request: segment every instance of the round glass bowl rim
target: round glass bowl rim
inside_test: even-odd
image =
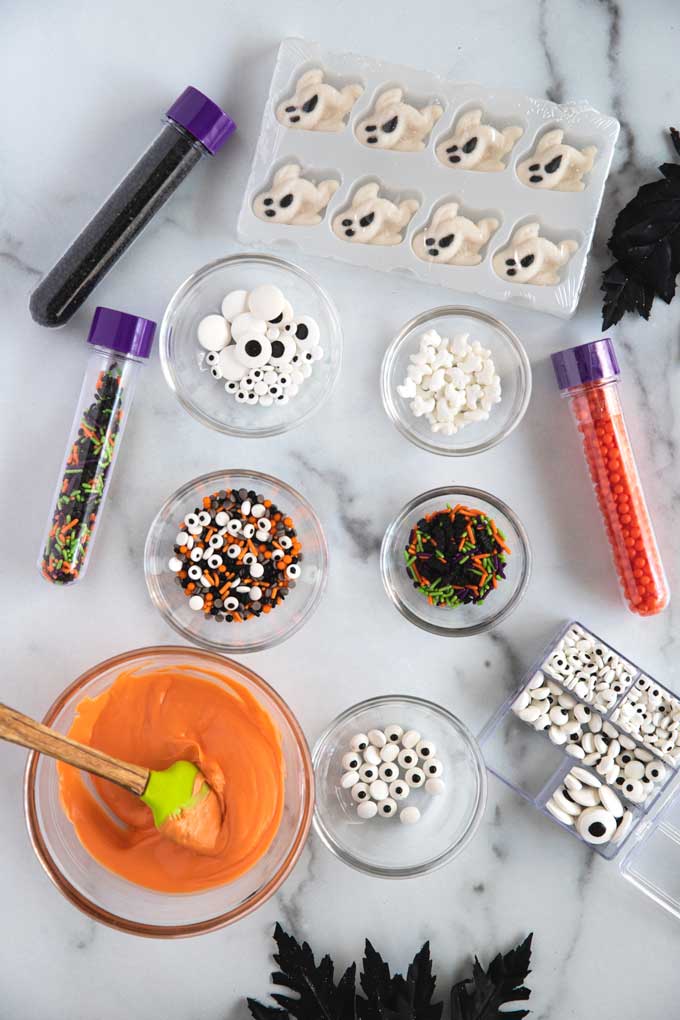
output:
[[[462,835],[444,851],[436,857],[424,863],[407,867],[387,868],[368,864],[339,845],[322,821],[317,795],[314,811],[313,822],[314,830],[325,846],[339,859],[352,868],[375,877],[394,879],[405,879],[425,875],[443,867],[465,848],[475,835],[485,811],[487,796],[487,771],[481,749],[474,735],[458,717],[437,703],[413,695],[403,694],[375,696],[351,706],[336,717],[326,728],[316,741],[312,754],[312,759],[315,776],[321,752],[334,730],[354,716],[366,710],[388,707],[397,703],[411,705],[430,711],[442,718],[457,731],[472,752],[477,780],[477,798],[471,820]]]
[[[381,546],[380,557],[380,569],[384,587],[390,599],[403,616],[421,629],[446,637],[468,637],[483,633],[495,627],[514,610],[524,595],[531,575],[532,555],[526,530],[514,511],[502,500],[483,490],[464,486],[444,486],[429,490],[413,498],[402,508],[386,529]],[[508,518],[517,532],[523,552],[523,570],[519,585],[510,599],[497,613],[485,621],[465,627],[449,628],[430,623],[414,613],[403,603],[388,577],[388,567],[394,537],[402,521],[430,499],[452,497],[462,496],[485,501]]]
[[[236,922],[258,908],[277,891],[289,875],[300,857],[308,836],[312,820],[314,801],[314,775],[311,756],[301,725],[279,693],[250,668],[227,657],[210,651],[171,645],[156,645],[135,649],[110,657],[87,670],[66,687],[46,712],[42,722],[50,727],[60,712],[78,692],[105,670],[124,666],[136,658],[160,658],[165,655],[190,658],[199,656],[234,671],[237,680],[245,678],[273,700],[286,721],[302,758],[305,782],[305,795],[295,839],[278,873],[245,902],[229,911],[201,921],[183,924],[161,925],[138,922],[117,915],[99,906],[75,888],[63,873],[48,848],[40,827],[36,803],[36,779],[39,753],[30,752],[24,776],[24,810],[29,837],[35,853],[47,876],[70,903],[94,920],[124,933],[153,938],[183,938],[207,933]],[[219,886],[212,892],[219,893]]]
[[[274,476],[250,469],[229,468],[201,475],[184,484],[166,499],[156,514],[148,530],[144,550],[144,570],[147,589],[151,600],[168,624],[179,634],[192,644],[204,649],[219,653],[244,654],[273,647],[295,634],[316,610],[326,588],[328,575],[328,548],[324,532],[319,518],[309,501],[290,485]],[[297,621],[281,635],[252,641],[239,645],[231,645],[210,640],[190,631],[177,621],[162,597],[159,586],[149,568],[152,554],[151,547],[157,540],[157,533],[160,529],[161,519],[175,502],[179,503],[190,495],[196,486],[225,480],[230,476],[251,479],[264,485],[271,484],[279,487],[294,499],[299,501],[310,515],[318,531],[321,562],[320,569],[321,578],[316,593],[304,612]]]
[[[467,456],[485,452],[502,442],[521,422],[528,408],[532,391],[532,369],[526,350],[516,334],[502,321],[487,313],[468,306],[452,306],[433,308],[418,315],[405,324],[385,352],[381,368],[381,395],[384,409],[390,419],[401,434],[415,445],[432,453],[445,456]],[[464,316],[476,319],[496,329],[505,336],[518,358],[523,395],[519,408],[504,429],[487,440],[466,448],[444,448],[428,441],[427,437],[418,434],[407,427],[397,410],[389,380],[394,362],[401,347],[411,331],[433,320],[444,317]]]
[[[238,253],[208,262],[196,270],[180,284],[168,302],[161,321],[159,336],[159,351],[162,371],[166,381],[184,409],[193,417],[204,425],[218,432],[240,438],[265,438],[285,433],[299,426],[318,410],[330,396],[339,376],[342,356],[342,331],[337,310],[329,295],[306,270],[287,260],[263,253]],[[170,337],[174,319],[182,303],[191,290],[205,278],[221,268],[240,264],[271,265],[296,275],[314,290],[329,316],[334,334],[333,344],[337,348],[335,369],[330,375],[324,391],[316,402],[303,414],[289,423],[253,430],[230,426],[208,415],[196,404],[184,397],[169,350]]]

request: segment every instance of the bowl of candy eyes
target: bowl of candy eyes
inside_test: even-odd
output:
[[[527,587],[531,566],[531,552],[524,527],[509,506],[488,492],[466,487],[443,487],[425,492],[407,503],[386,530],[381,547],[380,562],[383,584],[390,599],[406,619],[429,632],[451,637],[469,636],[485,632],[499,624],[517,607]]]
[[[445,864],[462,851],[477,830],[486,802],[486,771],[476,739],[458,719],[442,707],[414,696],[377,697],[349,708],[334,720],[318,740],[313,755],[317,796],[314,819],[315,832],[335,855],[352,867],[382,878],[405,878],[425,874]]]
[[[168,498],[154,519],[147,537],[144,554],[145,576],[150,597],[168,623],[191,643],[218,651],[241,653],[269,648],[291,636],[309,619],[324,592],[327,576],[328,552],[321,525],[312,507],[296,490],[272,476],[245,470],[212,472],[189,482]]]
[[[515,429],[524,416],[530,399],[532,382],[530,363],[521,342],[505,324],[491,316],[471,308],[448,306],[424,312],[405,325],[387,350],[382,364],[381,391],[384,408],[397,429],[411,442],[433,453],[452,456],[477,454],[497,445]]]
[[[205,425],[229,435],[261,437],[283,433],[295,427],[317,410],[330,394],[340,369],[342,339],[338,316],[328,296],[308,273],[288,262],[268,255],[246,254],[219,259],[199,269],[177,289],[164,314],[160,332],[160,354],[164,377],[184,408]]]

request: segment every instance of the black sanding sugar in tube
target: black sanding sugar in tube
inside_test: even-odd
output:
[[[41,325],[53,327],[65,324],[196,164],[206,155],[214,155],[237,127],[229,116],[199,90],[189,86],[167,111],[165,127],[64,254],[32,293],[30,300],[31,316]]]

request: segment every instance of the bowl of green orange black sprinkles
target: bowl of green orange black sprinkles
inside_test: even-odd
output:
[[[168,623],[192,643],[223,652],[240,653],[265,649],[287,639],[307,621],[318,604],[326,585],[328,554],[322,527],[310,503],[299,493],[280,479],[257,472],[238,469],[214,472],[189,481],[166,500],[150,527],[145,548],[145,576],[150,597]]]
[[[407,620],[425,630],[445,636],[469,636],[485,632],[496,626],[516,608],[527,588],[531,566],[530,546],[522,523],[508,505],[488,492],[466,487],[441,487],[421,494],[407,503],[386,530],[381,549],[381,574],[388,597]]]

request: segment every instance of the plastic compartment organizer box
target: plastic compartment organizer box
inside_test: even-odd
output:
[[[489,772],[534,805],[536,809],[573,836],[580,838],[574,827],[564,825],[547,811],[546,804],[574,767],[583,768],[583,762],[564,752],[567,745],[555,746],[545,733],[539,732],[516,714],[518,696],[528,688],[539,669],[551,681],[559,683],[559,677],[550,664],[565,636],[580,630],[595,640],[605,653],[623,663],[622,679],[607,709],[593,699],[581,702],[570,686],[569,691],[578,703],[586,704],[592,712],[598,712],[619,731],[634,739],[637,747],[652,749],[645,737],[631,726],[624,704],[631,704],[641,689],[650,690],[671,710],[680,706],[677,696],[577,621],[572,621],[563,627],[523,679],[519,687],[484,727],[479,738]],[[629,804],[616,786],[611,788],[633,815],[632,826],[617,846],[611,842],[591,847],[608,860],[617,859],[620,874],[680,920],[680,760],[658,748],[652,760],[661,764],[665,775],[642,804]]]
[[[512,90],[450,81],[435,74],[356,55],[329,51],[303,39],[285,39],[280,47],[238,225],[240,239],[257,245],[290,245],[311,256],[326,256],[382,270],[398,270],[422,281],[566,317],[575,312],[583,282],[587,259],[620,124],[582,102],[562,106]],[[354,216],[373,237],[371,244],[349,222]],[[381,244],[374,239],[377,223],[386,224]],[[544,162],[547,174],[535,174],[535,159]],[[366,192],[366,185],[378,186],[373,196]],[[351,237],[339,226],[345,217]]]

